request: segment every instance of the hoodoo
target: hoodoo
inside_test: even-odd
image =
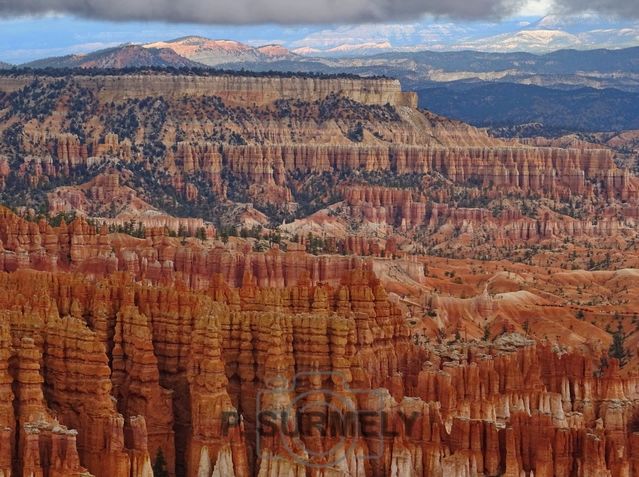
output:
[[[402,91],[398,80],[343,75],[150,71],[0,73],[0,198],[6,206],[0,207],[0,476],[191,477],[370,477],[397,476],[630,477],[639,475],[637,425],[639,386],[637,371],[639,264],[639,181],[627,157],[606,146],[496,138],[486,131],[418,109],[415,94]]]

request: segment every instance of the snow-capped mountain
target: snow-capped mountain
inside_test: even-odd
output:
[[[387,51],[403,52],[424,50],[449,51],[469,49],[494,52],[513,52],[517,51],[543,53],[561,49],[625,48],[639,45],[639,22],[609,18],[589,14],[570,16],[549,15],[542,18],[517,19],[498,23],[436,23],[425,20],[404,24],[341,26],[310,33],[304,38],[290,42],[295,52],[305,56],[346,56],[369,55]]]
[[[247,42],[222,39],[211,39],[201,36],[187,36],[172,40],[140,44],[127,44],[90,53],[68,55],[62,58],[46,58],[26,64],[33,67],[50,66],[145,66],[156,65],[182,67],[187,65],[258,68],[266,70],[272,67],[302,70],[307,68],[371,66],[368,61],[377,61],[378,68],[384,66],[384,59],[376,59],[378,55],[424,52],[458,52],[469,50],[493,53],[507,53],[524,52],[539,54],[565,49],[616,49],[639,46],[639,21],[613,19],[584,14],[570,17],[551,15],[541,18],[519,19],[493,23],[445,23],[422,19],[413,23],[372,25],[341,25],[330,28],[317,29],[309,28],[297,39],[279,39],[269,44],[268,37],[262,46],[251,46],[259,40]],[[442,76],[435,71],[420,73],[431,78]],[[391,75],[396,64],[385,73]],[[501,76],[507,68],[500,68]],[[415,70],[420,67],[408,65]],[[467,73],[475,70],[469,67]]]
[[[369,55],[387,51],[393,51],[393,45],[388,41],[381,42],[349,43],[342,44],[325,50],[311,49],[311,54],[305,56],[333,56],[337,57],[344,56],[352,56]]]
[[[504,34],[473,41],[461,43],[455,46],[455,49],[468,49],[497,52],[514,52],[518,51],[535,52],[543,52],[569,48],[583,48],[583,42],[578,36],[559,30],[523,30],[513,33]]]
[[[459,42],[451,49],[472,49],[484,51],[507,52],[524,51],[528,52],[541,53],[569,48],[578,49],[611,48],[625,48],[639,45],[639,23],[635,24],[611,20],[588,14],[571,17],[561,17],[554,15],[550,15],[528,25],[523,26],[520,30],[482,38]]]
[[[292,53],[302,56],[316,56],[322,53],[322,50],[318,49],[319,48],[305,47],[299,47],[292,50]]]

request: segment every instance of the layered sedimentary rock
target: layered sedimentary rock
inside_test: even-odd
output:
[[[12,445],[16,430],[16,423],[13,405],[14,396],[12,388],[12,378],[9,372],[9,360],[11,356],[11,335],[9,325],[4,319],[0,327],[0,402],[2,402],[0,409],[1,420],[0,425],[2,428],[0,435],[0,472],[6,476],[10,475],[12,470]]]
[[[176,147],[176,151],[174,156],[170,151],[165,160],[166,166],[169,171],[173,173],[182,172],[188,174],[198,172],[202,172],[208,177],[211,182],[211,188],[217,194],[223,194],[221,172],[222,174],[222,156],[218,147],[213,144],[207,143],[199,145],[194,145],[184,142],[179,142]]]
[[[134,210],[144,210],[153,208],[138,198],[134,190],[121,184],[120,174],[112,172],[98,175],[88,182],[77,187],[59,187],[48,194],[49,210],[52,215],[60,213],[75,213],[79,215],[103,212],[107,210],[117,210],[124,207]]]
[[[268,104],[278,99],[295,98],[307,101],[321,99],[333,93],[339,93],[356,101],[366,104],[389,104],[416,108],[417,98],[415,93],[403,93],[398,80],[384,79],[337,78],[333,79],[274,76],[253,77],[236,75],[186,76],[167,74],[146,75],[76,76],[75,80],[79,86],[95,91],[103,101],[107,101],[167,95],[175,99],[185,96],[218,96],[233,104]],[[23,76],[10,78],[4,77],[0,79],[0,91],[12,92],[24,87],[33,81],[33,77]]]
[[[413,191],[378,187],[351,187],[344,190],[345,205],[349,207],[350,211],[354,218],[361,218],[369,222],[387,224],[406,230],[421,226],[427,218],[427,200],[424,196],[414,197]]]
[[[347,250],[359,255],[386,256],[397,255],[401,249],[408,249],[406,238],[412,239],[415,244],[471,256],[492,256],[497,251],[506,251],[509,247],[542,245],[551,246],[566,240],[582,243],[589,242],[596,237],[605,240],[599,245],[610,244],[615,241],[625,241],[635,236],[634,228],[638,218],[637,207],[631,204],[619,204],[597,209],[585,202],[578,203],[577,209],[562,205],[552,201],[537,201],[525,197],[513,201],[508,194],[497,194],[492,201],[474,189],[462,196],[454,185],[427,195],[420,190],[429,190],[430,184],[426,183],[422,187],[398,188],[359,185],[345,186],[341,190],[344,200],[311,217],[300,220],[284,227],[287,232],[302,234],[332,229],[334,234],[345,242]],[[528,203],[533,205],[524,213],[520,208]],[[373,241],[371,245],[357,246],[368,241]],[[357,235],[346,232],[349,226]],[[397,240],[405,244],[398,248]]]
[[[424,250],[455,254],[457,246],[496,244],[502,257],[519,240],[553,245],[556,238],[564,236],[584,242],[590,234],[631,244],[639,191],[639,181],[609,149],[568,142],[534,142],[527,144],[490,137],[486,132],[415,108],[411,94],[402,92],[396,80],[321,77],[253,75],[186,75],[156,74],[97,76],[70,75],[62,79],[19,77],[0,80],[16,99],[12,103],[2,100],[8,116],[0,127],[4,141],[0,146],[0,194],[9,202],[53,215],[75,211],[116,229],[133,222],[141,229],[169,228],[172,232],[216,236],[211,224],[192,217],[221,222],[222,227],[285,226],[290,236],[326,235],[327,249],[360,255],[382,256]],[[327,215],[313,217],[313,213],[341,202],[359,221],[382,226],[359,229],[347,214],[333,216],[334,209],[322,211]],[[26,106],[46,93],[49,99],[35,118]],[[257,208],[258,219],[242,215],[246,207]],[[343,220],[331,229],[326,216]],[[441,251],[443,242],[459,242]],[[486,256],[486,250],[478,250],[474,256]],[[64,98],[75,98],[72,108]],[[379,185],[394,184],[384,192]]]
[[[156,284],[180,281],[190,289],[203,290],[215,283],[215,276],[219,275],[233,287],[241,286],[249,275],[251,281],[261,287],[281,287],[295,285],[304,281],[338,283],[345,271],[362,262],[363,257],[404,257],[396,263],[400,269],[411,270],[415,260],[399,249],[396,239],[386,236],[365,237],[354,235],[341,239],[325,239],[326,247],[337,252],[354,254],[313,256],[306,253],[306,244],[287,243],[288,252],[274,246],[265,252],[255,252],[248,243],[229,250],[219,242],[169,237],[164,227],[146,229],[146,238],[136,238],[123,234],[109,234],[106,225],[95,227],[81,218],[55,228],[43,222],[29,222],[4,209],[0,213],[0,269],[7,271],[30,269],[53,271],[77,271],[101,278],[117,271],[125,271],[140,279]],[[621,218],[615,213],[594,223],[590,220],[560,217],[550,211],[537,219],[524,216],[515,211],[503,211],[499,217],[485,209],[456,209],[427,202],[413,201],[407,191],[357,188],[348,193],[350,205],[340,212],[353,220],[362,220],[385,225],[383,229],[376,228],[376,233],[392,234],[392,227],[401,232],[412,234],[420,223],[432,233],[426,243],[435,246],[445,245],[460,255],[495,252],[494,245],[505,249],[521,244],[563,244],[566,238],[589,240],[597,238],[596,248],[611,243],[609,238],[625,234],[630,224],[636,223],[637,217],[628,209]],[[628,264],[634,263],[631,254],[624,257]],[[179,225],[185,230],[191,230],[187,225]],[[396,203],[398,196],[403,201]]]
[[[216,234],[213,226],[202,219],[190,217],[177,217],[161,212],[143,200],[139,198],[135,190],[122,184],[120,174],[112,172],[99,175],[88,182],[77,187],[58,187],[48,194],[49,213],[54,216],[60,214],[71,214],[89,217],[94,216],[93,221],[99,225],[105,224],[112,229],[124,229],[129,223],[139,230],[154,229],[165,229],[171,232],[195,236],[200,230],[204,230],[204,237],[213,238]],[[114,213],[118,213],[113,217],[94,217]]]
[[[173,413],[172,392],[161,386],[158,366],[154,351],[148,319],[137,310],[127,299],[132,297],[129,293],[124,298],[116,317],[112,348],[110,355],[111,359],[113,391],[120,412],[131,419],[142,415],[146,423],[144,440],[147,448],[154,452],[162,451],[167,463],[167,470],[172,474],[175,468],[175,445],[173,431]]]
[[[43,171],[48,175],[63,174],[68,175],[71,170],[80,166],[88,167],[97,165],[109,158],[116,158],[123,161],[130,161],[132,156],[130,141],[126,140],[120,142],[116,134],[110,133],[105,135],[103,142],[96,140],[89,144],[81,142],[75,134],[62,134],[56,137],[49,145],[49,151],[52,157],[45,157],[40,161]]]
[[[379,171],[392,171],[397,174],[417,174],[438,173],[459,184],[475,181],[487,188],[508,191],[536,192],[551,196],[566,196],[572,194],[590,196],[600,189],[609,196],[627,199],[637,197],[637,181],[628,171],[619,170],[612,160],[612,153],[603,149],[595,150],[514,147],[506,148],[414,147],[396,146],[382,147],[364,146],[360,147],[334,146],[297,145],[293,146],[267,146],[225,147],[223,151],[228,158],[229,167],[232,172],[246,175],[251,181],[282,182],[285,172],[297,170],[318,173],[350,170]]]
[[[611,152],[607,149],[539,147],[501,141],[467,125],[415,109],[412,94],[402,92],[397,80],[311,77],[191,76],[152,74],[147,75],[71,76],[55,86],[60,109],[69,107],[62,103],[62,93],[82,96],[82,121],[96,125],[82,138],[67,131],[81,119],[44,129],[33,123],[19,127],[21,133],[5,145],[15,156],[20,142],[18,163],[1,160],[0,174],[5,185],[11,171],[37,188],[47,183],[46,178],[71,177],[112,163],[143,170],[165,186],[171,186],[190,203],[209,194],[224,198],[246,180],[251,201],[267,200],[282,207],[294,201],[288,181],[293,174],[343,173],[349,171],[385,172],[397,175],[412,174],[442,175],[457,184],[476,183],[487,189],[540,194],[544,196],[565,198],[571,195],[596,196],[627,201],[637,199],[637,178],[614,164]],[[16,93],[28,102],[33,90],[48,90],[51,78],[0,78],[0,88],[13,91],[20,83],[25,87]],[[28,111],[12,110],[6,128],[18,127]],[[193,176],[202,175],[209,184],[204,185]],[[158,170],[160,159],[165,167]],[[77,112],[70,111],[68,120]]]
[[[53,417],[47,407],[43,392],[44,379],[40,373],[41,352],[36,346],[33,338],[24,337],[20,340],[13,369],[16,406],[16,440],[8,445],[17,453],[17,468],[25,475],[82,476],[87,471],[81,467],[76,446],[76,438],[77,432],[60,425]]]
[[[204,289],[214,283],[215,275],[221,275],[231,286],[241,286],[248,273],[259,287],[280,287],[292,285],[310,279],[314,283],[322,281],[338,283],[344,272],[360,261],[357,257],[335,256],[316,257],[301,251],[284,252],[276,248],[263,253],[258,253],[228,250],[222,247],[204,247],[198,240],[192,239],[183,243],[181,239],[169,237],[163,230],[149,231],[149,236],[144,239],[109,234],[104,226],[97,228],[80,219],[54,228],[43,222],[35,223],[21,219],[7,209],[0,209],[1,218],[0,225],[0,269],[8,271],[29,268],[39,270],[74,270],[100,277],[118,271],[125,271],[133,274],[136,278],[148,280],[153,283],[180,281],[195,289]],[[371,246],[351,241],[350,246],[360,251]]]
[[[454,239],[463,245],[465,237],[469,243],[484,244],[487,240],[499,247],[525,243],[529,244],[560,241],[566,238],[575,239],[582,239],[595,237],[612,238],[624,235],[624,231],[630,231],[637,220],[633,208],[612,209],[595,222],[590,218],[575,218],[559,214],[551,210],[541,210],[536,217],[525,216],[518,210],[506,209],[497,216],[491,210],[478,208],[452,208],[444,204],[435,204],[427,214],[427,228],[438,236],[435,240],[440,241]]]

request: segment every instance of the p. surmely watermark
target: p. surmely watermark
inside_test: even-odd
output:
[[[402,434],[411,434],[421,414],[417,412],[408,414],[396,409],[391,411],[385,408],[388,390],[352,389],[341,383],[339,390],[325,388],[321,383],[335,382],[344,383],[344,378],[340,373],[326,372],[313,372],[296,374],[289,386],[287,378],[281,377],[272,381],[280,384],[261,390],[257,396],[255,423],[256,429],[256,451],[258,456],[266,446],[287,450],[281,457],[307,467],[336,467],[346,459],[358,459],[373,460],[382,458],[383,443]],[[241,417],[237,412],[225,412],[222,417],[222,431],[227,434],[231,429],[240,425]],[[361,409],[357,403],[360,399],[366,403],[366,409]],[[366,451],[361,453],[361,443],[365,444]],[[309,386],[308,382],[315,382],[315,386]]]

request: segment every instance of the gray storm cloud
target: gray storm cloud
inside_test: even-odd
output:
[[[293,24],[298,23],[371,22],[410,19],[426,14],[462,19],[500,18],[516,12],[528,0],[0,0],[0,16],[8,16],[42,14],[53,12],[71,14],[84,17],[118,21],[133,20],[154,20],[172,22],[190,22],[216,24],[243,24],[264,23]],[[604,13],[637,16],[637,0],[556,0],[558,9],[573,12],[591,9]]]
[[[639,18],[639,0],[562,0],[557,2],[556,6],[559,11],[565,13],[577,13],[585,11],[593,11],[604,14],[608,14],[618,16],[624,18]]]

